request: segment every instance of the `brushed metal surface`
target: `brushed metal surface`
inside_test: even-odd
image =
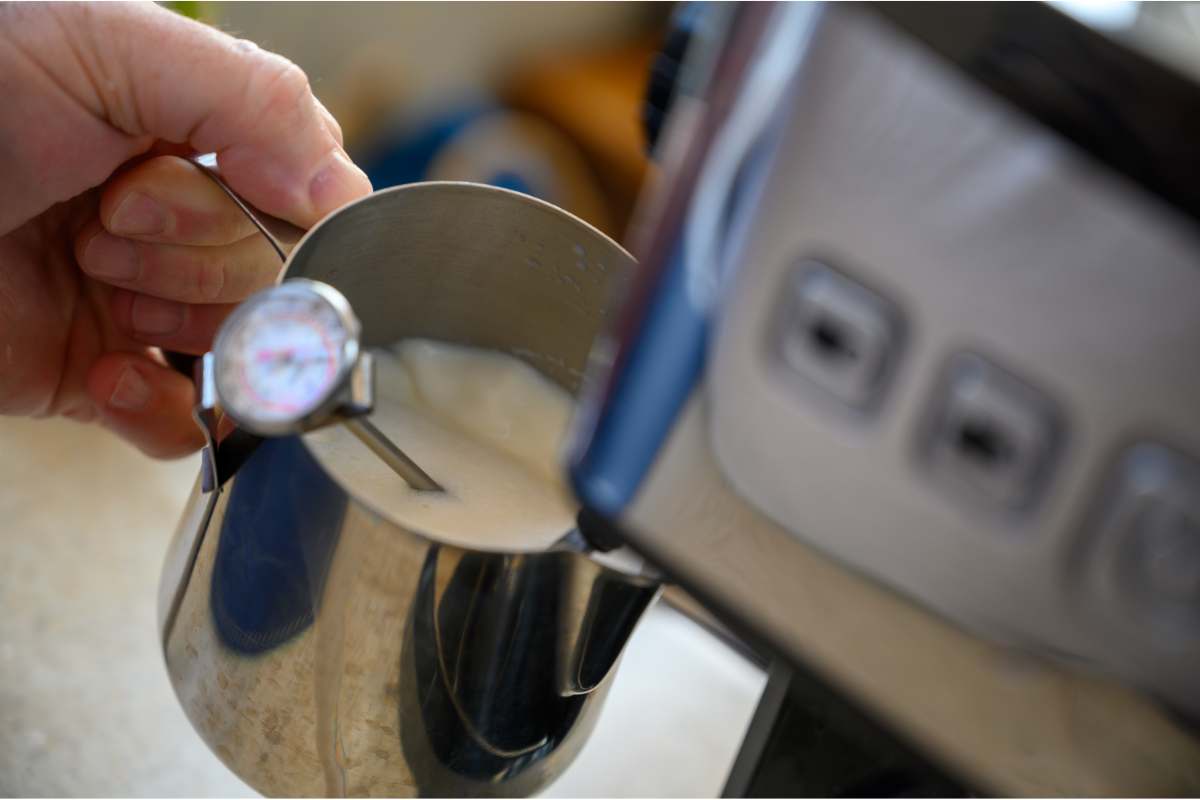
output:
[[[1013,794],[1190,794],[1200,789],[1200,740],[1144,694],[1097,675],[1106,672],[1192,711],[1200,709],[1200,644],[1152,635],[1120,598],[1091,592],[1081,576],[1098,566],[1089,554],[1088,514],[1102,496],[1102,479],[1123,446],[1146,436],[1194,454],[1200,446],[1200,372],[1194,368],[1200,333],[1200,240],[1193,225],[1005,107],[859,7],[826,6],[796,84],[793,110],[718,321],[704,390],[694,395],[625,521],[637,547],[792,655],[857,695],[889,721],[987,787]],[[978,352],[1015,371],[1063,407],[1065,443],[1035,512],[1019,518],[989,515],[932,479],[919,464],[921,425],[944,364],[963,351]],[[771,322],[791,268],[811,256],[826,260],[895,302],[910,325],[904,353],[876,415],[867,418],[835,413],[820,392],[806,392],[771,369]]]
[[[1193,796],[1200,791],[1200,737],[1143,694],[1115,682],[1034,658],[966,632],[826,554],[762,515],[726,478],[711,449],[708,430],[711,408],[703,397],[694,396],[625,521],[631,542],[655,562],[672,565],[672,575],[799,661],[845,691],[935,759],[940,759],[985,791],[1017,796]]]
[[[1200,235],[1193,224],[1115,175],[1103,172],[1065,143],[1014,113],[861,10],[829,8],[795,88],[795,109],[724,311],[707,384],[712,398],[711,436],[718,463],[743,496],[797,535],[963,624],[1001,640],[1063,656],[1136,682],[1192,713],[1200,713],[1200,631],[1170,640],[1150,635],[1146,620],[1118,595],[1093,593],[1082,577],[1100,568],[1089,547],[1098,533],[1086,518],[1103,494],[1103,478],[1122,449],[1139,440],[1161,441],[1186,453],[1200,451],[1200,371],[1194,367],[1200,335]],[[774,380],[768,363],[769,317],[791,265],[815,252],[847,266],[900,307],[911,322],[910,340],[887,401],[874,420],[859,426],[819,408],[793,386]],[[939,402],[939,373],[954,357],[970,352],[1003,366],[1059,408],[1060,452],[1037,486],[1039,504],[1024,515],[997,515],[931,473],[919,459],[927,410]]]

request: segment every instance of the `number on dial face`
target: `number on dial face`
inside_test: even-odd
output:
[[[316,410],[332,396],[345,374],[344,361],[349,333],[341,316],[328,300],[312,289],[285,284],[247,302],[228,320],[218,339],[215,354],[215,380],[223,406],[239,423],[252,425],[256,423],[277,424],[298,421]]]

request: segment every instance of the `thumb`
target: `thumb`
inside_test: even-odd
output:
[[[81,39],[102,50],[96,63],[103,64],[113,90],[106,108],[110,123],[128,134],[185,143],[199,152],[216,152],[224,179],[249,202],[268,213],[308,228],[324,215],[370,191],[369,179],[348,158],[313,94],[303,71],[285,58],[153,5],[88,4],[76,22],[88,28]]]

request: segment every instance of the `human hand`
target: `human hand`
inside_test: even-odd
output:
[[[0,116],[0,258],[0,414],[59,415],[104,424],[153,456],[172,456],[190,452],[202,442],[191,417],[192,382],[165,366],[155,347],[198,353],[207,349],[216,327],[237,301],[272,280],[280,264],[266,242],[221,191],[189,161],[166,153],[217,152],[223,178],[254,206],[303,228],[370,190],[369,181],[345,156],[337,123],[312,95],[303,73],[282,58],[148,4],[0,5],[0,92],[7,100]]]

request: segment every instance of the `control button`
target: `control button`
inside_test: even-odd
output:
[[[932,473],[947,489],[997,509],[1020,510],[1032,506],[1040,487],[1048,477],[1060,438],[1058,415],[1050,399],[1006,371],[974,354],[955,355],[944,375],[929,422],[924,428],[923,455]]]
[[[1118,463],[1115,478],[1110,481],[1111,492],[1097,535],[1110,542],[1107,550],[1115,555],[1114,569],[1118,591],[1140,612],[1185,629],[1200,633],[1200,464],[1162,445],[1144,443],[1131,448]]]
[[[900,317],[893,305],[881,296],[819,262],[808,260],[798,265],[788,277],[784,304],[775,335],[777,354],[787,369],[827,391],[843,403],[857,410],[867,409],[880,397],[889,372],[898,353],[901,329]]]

